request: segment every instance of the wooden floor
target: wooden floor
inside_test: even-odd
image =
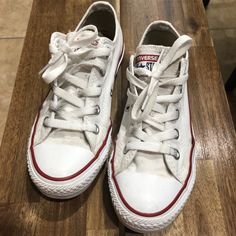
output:
[[[146,26],[152,21],[159,19],[171,21],[180,32],[188,34],[194,38],[194,45],[190,51],[189,92],[191,110],[193,126],[196,138],[197,168],[197,178],[195,187],[191,196],[184,209],[173,224],[163,232],[146,234],[150,235],[204,235],[236,235],[236,137],[218,66],[203,7],[200,0],[111,0],[119,16],[125,39],[126,51],[119,75],[115,85],[113,100],[113,113],[114,137],[118,129],[125,100],[125,90],[127,83],[125,76],[125,72],[130,54],[134,51]],[[31,14],[15,85],[8,117],[0,151],[0,235],[86,235],[90,236],[137,235],[122,226],[115,215],[109,195],[105,167],[91,187],[82,195],[71,200],[63,201],[54,201],[46,198],[39,193],[30,181],[26,167],[26,155],[28,136],[35,116],[48,88],[38,77],[38,71],[48,62],[48,41],[51,33],[55,31],[66,32],[74,28],[91,2],[84,0],[47,0],[34,0]]]

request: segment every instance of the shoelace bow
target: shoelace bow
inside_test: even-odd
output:
[[[127,77],[130,83],[130,89],[128,89],[128,97],[130,97],[133,102],[131,113],[131,117],[133,121],[133,126],[131,126],[132,134],[128,139],[125,149],[126,152],[130,150],[143,151],[172,155],[177,159],[179,158],[179,154],[178,150],[163,142],[164,141],[173,139],[178,137],[178,133],[177,129],[165,128],[165,122],[176,120],[179,116],[179,112],[174,105],[183,97],[181,92],[164,95],[158,95],[158,89],[164,90],[170,86],[181,86],[188,80],[188,73],[182,73],[178,76],[168,75],[163,75],[167,68],[179,59],[184,60],[183,56],[190,47],[192,41],[190,37],[183,35],[178,38],[168,52],[162,61],[158,61],[154,66],[152,72],[143,68],[132,68],[133,73],[127,68]],[[136,75],[149,77],[149,84],[135,76]],[[133,65],[134,56],[132,56],[130,64]],[[136,88],[142,91],[138,96]],[[153,128],[158,132],[151,132]],[[161,54],[159,58],[163,57]]]
[[[98,105],[86,105],[86,98],[93,97],[99,97],[101,93],[101,82],[95,82],[91,85],[88,86],[88,82],[79,78],[79,77],[73,74],[78,73],[78,68],[84,67],[87,69],[91,69],[95,68],[99,71],[101,75],[105,74],[107,64],[105,59],[110,55],[110,48],[100,46],[96,48],[92,47],[87,47],[94,43],[98,36],[98,32],[96,27],[92,25],[87,25],[77,32],[71,32],[65,35],[60,33],[54,33],[53,37],[49,46],[52,56],[48,63],[40,72],[43,78],[46,83],[53,83],[53,98],[50,104],[51,115],[44,120],[44,125],[48,127],[62,129],[81,131],[88,131],[98,133],[99,129],[97,125],[90,122],[84,119],[87,116],[97,114],[101,111]],[[75,88],[76,88],[76,93],[72,93],[62,88],[62,85],[66,82]],[[62,107],[70,105],[69,111],[67,111]]]

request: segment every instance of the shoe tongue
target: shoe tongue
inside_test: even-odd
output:
[[[138,47],[136,51],[136,55],[134,63],[134,66],[137,68],[142,68],[152,71],[154,65],[157,61],[161,63],[169,51],[170,47],[163,46],[159,45],[142,45]],[[177,61],[168,67],[163,74],[164,75],[172,75],[174,76],[178,74],[179,66],[179,60],[177,60]]]
[[[137,68],[144,68],[148,70],[152,71],[153,66],[157,61],[161,61],[164,57],[168,51],[169,47],[160,46],[154,45],[142,45],[138,47],[137,47],[135,60],[134,65]],[[159,57],[161,56],[162,58]],[[163,54],[162,52],[163,50]]]

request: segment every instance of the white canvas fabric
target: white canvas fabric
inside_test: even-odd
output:
[[[191,191],[194,180],[194,162],[192,157],[194,142],[191,130],[187,87],[188,71],[188,51],[192,41],[190,37],[186,35],[180,36],[169,22],[157,21],[148,26],[134,55],[130,56],[130,63],[127,69],[127,78],[130,85],[127,92],[127,101],[120,129],[113,154],[109,162],[109,182],[113,202],[120,219],[131,229],[142,232],[157,230],[163,228],[173,220],[179,212]]]
[[[66,34],[56,32],[51,35],[49,50],[51,54],[51,58],[48,63],[40,72],[42,79],[52,87],[42,106],[33,126],[29,143],[28,158],[28,164],[30,173],[32,178],[35,183],[43,193],[51,197],[60,198],[68,198],[77,195],[86,189],[98,172],[105,160],[109,149],[111,128],[110,112],[111,108],[111,93],[116,73],[122,58],[123,46],[123,39],[121,29],[115,12],[112,6],[106,2],[94,2],[90,7],[81,21],[74,31]],[[82,188],[81,187],[82,182],[86,182]]]

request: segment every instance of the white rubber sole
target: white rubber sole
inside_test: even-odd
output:
[[[111,135],[112,129],[111,129],[108,136],[106,144],[99,155],[97,159],[82,173],[76,177],[70,180],[64,181],[52,181],[47,179],[43,177],[36,171],[32,162],[31,154],[30,149],[30,143],[29,141],[27,156],[27,162],[29,174],[33,182],[41,192],[45,195],[50,198],[59,199],[69,199],[77,196],[84,192],[91,184],[98,174],[108,157],[112,141]]]
[[[194,154],[194,149],[193,151],[192,168],[192,172],[188,183],[186,188],[182,193],[177,202],[166,212],[159,216],[153,217],[144,217],[136,214],[128,209],[124,204],[120,198],[118,193],[114,182],[112,177],[111,158],[109,159],[108,164],[108,177],[109,187],[113,204],[118,217],[123,224],[127,227],[134,231],[142,233],[162,230],[164,228],[171,224],[178,215],[184,206],[193,188],[195,182],[196,174],[196,166]]]

